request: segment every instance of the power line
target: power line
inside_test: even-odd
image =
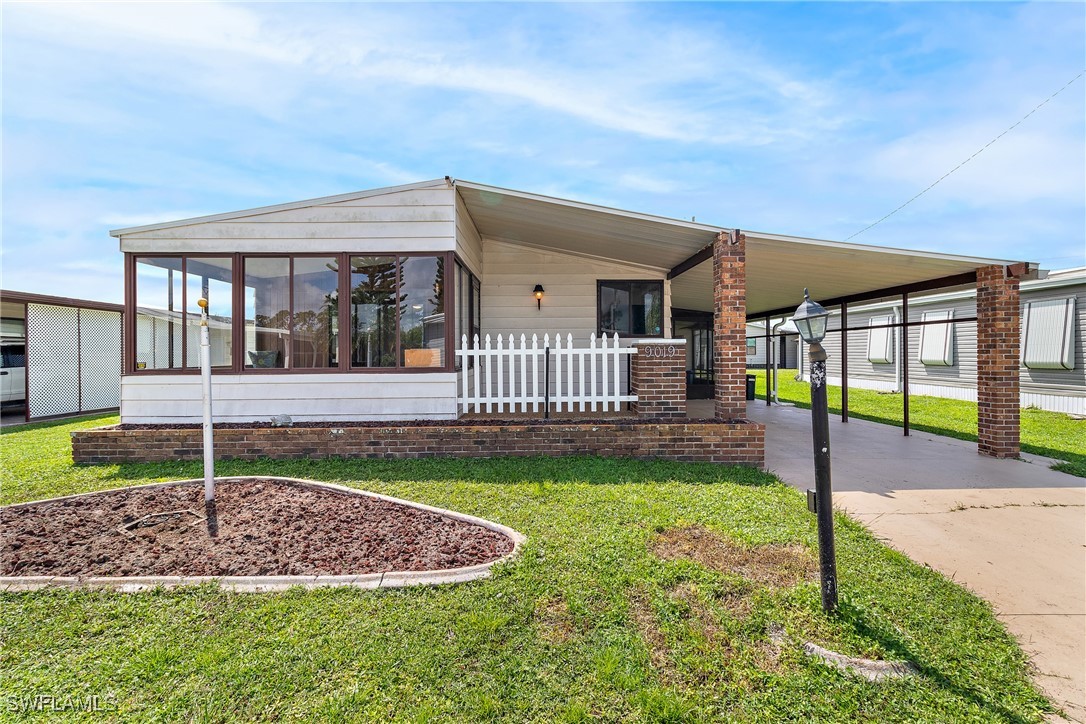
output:
[[[846,238],[847,241],[869,230],[887,219],[920,197],[966,164],[1027,119],[1073,83],[1086,74],[1086,70],[1084,70],[1047,98],[1019,120],[990,141],[969,157],[911,198],[875,222]]]

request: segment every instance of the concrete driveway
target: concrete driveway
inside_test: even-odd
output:
[[[846,424],[831,414],[831,458],[835,504],[866,525],[875,535],[921,564],[927,564],[987,599],[1036,664],[1036,681],[1073,721],[1086,722],[1086,480],[1051,470],[1043,458],[1031,458],[1033,462],[991,459],[977,455],[976,444],[918,432],[904,438],[899,428],[854,419]],[[767,469],[801,490],[814,487],[810,411],[749,402],[748,417],[767,424]]]

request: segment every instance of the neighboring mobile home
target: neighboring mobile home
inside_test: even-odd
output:
[[[818,299],[874,300],[901,293],[945,288],[1017,293],[1018,278],[1032,278],[1037,268],[1029,263],[857,245],[738,230],[620,210],[445,178],[432,181],[114,231],[126,258],[126,368],[121,387],[121,417],[125,423],[194,422],[200,420],[200,390],[195,349],[199,297],[208,298],[211,311],[216,419],[227,421],[265,421],[280,414],[311,421],[457,419],[481,392],[531,400],[531,414],[546,414],[574,383],[585,401],[610,384],[614,400],[630,392],[630,368],[609,363],[590,336],[599,335],[628,360],[640,345],[654,340],[687,364],[687,385],[710,385],[718,420],[745,416],[746,320],[784,314],[801,300],[804,286]],[[568,355],[549,357],[539,383],[524,359],[539,360],[530,339],[542,350],[545,333],[554,352],[557,336]],[[489,335],[492,347],[516,345],[517,366],[485,351]],[[981,304],[1001,324],[1009,308]],[[577,410],[596,411],[595,398]]]
[[[1020,396],[1022,406],[1076,414],[1086,414],[1086,267],[1052,272],[1045,278],[1021,283],[1021,307]],[[908,379],[910,393],[977,401],[977,334],[975,289],[916,297],[909,299],[909,316],[911,320],[929,323],[909,329]],[[899,321],[902,315],[901,300],[851,307],[848,314],[848,350],[848,386],[887,391],[901,391],[903,384],[899,329],[877,327],[881,324]],[[841,340],[839,331],[827,335],[827,371],[830,384],[841,384]],[[829,328],[840,330],[840,315],[832,316]],[[945,319],[945,324],[931,323]]]
[[[1022,406],[1086,416],[1086,267],[1048,272],[1046,277],[1021,283],[1021,344],[1020,389]],[[910,299],[910,320],[926,324],[909,329],[909,393],[977,401],[977,340],[975,288],[948,293],[917,295]],[[849,387],[901,393],[904,382],[899,329],[878,326],[901,321],[902,301],[898,299],[849,308],[848,379]],[[797,369],[797,359],[805,361],[795,329],[784,318],[773,320],[773,359],[768,363],[782,369]],[[828,377],[831,384],[842,383],[840,312],[832,309],[826,342]],[[747,326],[748,367],[761,368],[767,366],[765,323],[752,323]]]

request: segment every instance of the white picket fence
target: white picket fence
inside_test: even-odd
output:
[[[459,402],[462,413],[540,412],[548,407],[556,413],[579,411],[597,412],[620,411],[622,403],[636,401],[637,396],[626,394],[623,377],[629,356],[637,353],[636,347],[621,347],[618,336],[598,338],[592,333],[587,347],[574,347],[573,334],[567,334],[564,344],[561,334],[545,335],[541,341],[535,333],[529,341],[523,333],[518,344],[511,333],[507,339],[498,334],[495,343],[488,333],[482,341],[476,334],[472,346],[466,334],[462,336],[460,348],[455,353],[460,366],[460,387]]]

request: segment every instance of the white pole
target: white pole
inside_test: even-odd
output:
[[[200,338],[200,360],[202,387],[203,409],[203,445],[205,502],[213,502],[215,498],[214,464],[211,377],[208,303],[206,299],[201,298],[197,301],[201,309]]]

